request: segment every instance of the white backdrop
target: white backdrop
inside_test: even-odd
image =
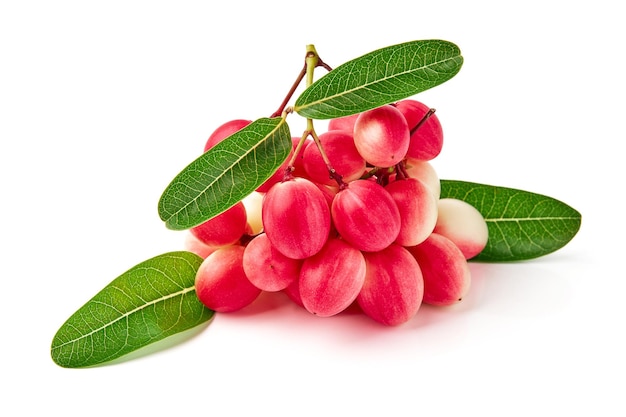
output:
[[[622,239],[625,232],[620,195],[623,191],[624,39],[621,15],[611,1],[582,2],[526,1],[520,7],[497,1],[364,2],[348,7],[336,1],[235,3],[138,1],[60,2],[3,2],[0,6],[0,161],[3,279],[0,415],[62,414],[68,416],[175,414],[246,415],[262,411],[278,416],[321,415],[457,415],[462,412],[486,415],[624,415],[624,283]],[[325,319],[313,317],[278,297],[264,297],[243,312],[225,315],[153,352],[107,366],[77,370],[60,369],[50,358],[50,344],[57,329],[72,313],[115,277],[139,262],[166,251],[182,249],[182,234],[165,229],[155,209],[161,193],[175,174],[200,153],[210,132],[227,119],[264,117],[275,111],[302,65],[306,44],[314,44],[321,57],[333,67],[382,46],[428,37],[449,40],[460,46],[466,63],[454,80],[414,97],[436,108],[446,136],[443,153],[433,162],[441,178],[468,180],[523,189],[558,198],[583,213],[582,228],[572,242],[560,251],[532,261],[504,264],[472,264],[473,286],[466,300],[451,309],[423,307],[413,321],[397,328],[383,328],[365,317],[347,314]],[[294,115],[290,120],[293,132],[301,132],[304,122]]]

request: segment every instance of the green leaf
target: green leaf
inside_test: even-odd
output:
[[[230,208],[265,182],[280,166],[287,158],[293,147],[289,128],[284,118],[262,118],[251,123],[241,130],[226,138],[203,154],[185,168],[175,177],[162,194],[158,207],[159,216],[165,222],[167,227],[174,230],[184,230],[198,225]]]
[[[513,261],[531,259],[551,253],[565,246],[577,233],[581,224],[581,214],[570,206],[554,198],[522,190],[454,180],[441,180],[441,198],[456,198],[467,202],[479,210],[488,224],[489,236],[486,248],[472,260],[493,262],[500,261]]]
[[[63,324],[54,337],[51,347],[51,355],[54,362],[63,367],[72,368],[92,366],[115,359],[147,345],[196,326],[207,321],[214,315],[213,311],[205,307],[197,298],[194,285],[196,272],[203,259],[191,252],[179,251],[160,255],[136,265],[115,279],[78,310]]]
[[[358,113],[406,98],[441,84],[455,76],[464,62],[459,49],[455,44],[441,40],[418,40],[379,49],[340,65],[310,85],[296,100],[294,110],[303,117],[314,119],[330,119]]]

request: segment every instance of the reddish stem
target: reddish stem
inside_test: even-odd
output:
[[[337,182],[340,190],[345,189],[348,185],[342,179],[342,175],[338,174],[334,168],[333,168],[331,163],[323,147],[319,138],[313,129],[306,132],[311,135],[319,151],[329,173],[330,178]]]
[[[401,179],[401,180],[409,178],[409,175],[406,169],[406,166],[404,161],[402,161],[395,166],[396,175],[396,179]]]
[[[307,65],[305,64],[303,68],[298,75],[295,81],[283,101],[279,107],[270,117],[277,117],[281,115],[289,101],[292,97],[301,81],[303,80],[307,70]]]
[[[283,112],[288,103],[291,99],[296,90],[306,75],[307,71],[306,57],[311,56],[312,52],[308,52],[305,59],[305,63],[303,67],[292,86],[279,107],[270,117],[276,117],[281,116]],[[331,72],[332,68],[322,61],[318,55],[318,62],[316,68],[320,66]]]
[[[411,135],[412,135],[435,113],[436,109],[432,108],[431,107],[428,111],[417,124],[416,126],[411,129],[410,134]]]

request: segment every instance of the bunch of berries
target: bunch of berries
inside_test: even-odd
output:
[[[205,258],[197,273],[195,286],[198,297],[209,308],[218,312],[233,312],[249,305],[263,292],[284,291],[290,299],[311,313],[323,317],[334,316],[354,304],[367,316],[382,324],[392,326],[407,322],[416,314],[422,303],[444,306],[456,303],[467,294],[471,278],[467,260],[481,252],[487,243],[488,232],[485,220],[474,207],[460,200],[440,198],[440,181],[430,162],[441,152],[443,141],[442,127],[433,109],[417,101],[408,99],[350,116],[329,120],[327,131],[314,138],[293,138],[292,153],[281,168],[252,194],[221,214],[190,230],[186,244],[187,249]],[[217,128],[206,143],[205,152],[221,140],[249,124],[251,120],[232,120]]]

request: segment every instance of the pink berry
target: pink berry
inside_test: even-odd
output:
[[[283,290],[294,281],[298,278],[302,261],[286,257],[272,246],[266,234],[261,234],[256,236],[249,242],[245,248],[243,258],[243,267],[247,277],[255,286],[264,291],[273,292]]]
[[[233,134],[242,129],[252,122],[251,120],[240,119],[236,119],[227,122],[219,126],[209,137],[206,143],[204,148],[204,152],[205,152],[227,137]]]
[[[314,183],[323,193],[326,199],[330,209],[331,205],[332,207],[332,202],[337,193],[339,189],[339,186],[321,184],[319,183]]]
[[[273,246],[286,256],[295,259],[304,259],[317,253],[324,245],[328,239],[331,225],[330,212],[326,198],[321,190],[312,182],[304,178],[296,177],[274,185],[265,195],[262,208],[262,215],[264,230]]]
[[[366,271],[364,258],[362,253],[345,241],[338,238],[331,238],[322,250],[315,255],[304,260],[300,271],[299,286],[300,297],[304,307],[311,313],[321,317],[328,317],[339,313],[347,308],[356,298],[363,285]]]
[[[244,204],[240,201],[222,213],[197,226],[190,229],[190,231],[194,236],[207,245],[216,247],[217,246],[231,245],[238,241],[246,231],[247,223],[247,216]]]
[[[368,163],[380,167],[390,167],[397,164],[405,158],[409,146],[410,134],[406,120],[400,111],[390,104],[361,113],[356,120],[353,133],[355,145],[359,152]]]
[[[437,200],[429,188],[422,182],[415,178],[408,178],[404,179],[397,179],[389,183],[385,188],[391,195],[399,209],[401,221],[400,231],[395,242],[403,246],[414,246],[424,241],[432,232],[437,221]]]
[[[338,130],[343,130],[353,132],[354,128],[355,122],[359,115],[359,113],[351,115],[336,118],[329,120],[327,131]]]
[[[431,305],[445,306],[454,304],[461,300],[469,291],[471,276],[468,263],[460,249],[449,239],[433,232],[425,241],[418,245],[406,248],[415,258],[422,272],[424,283],[424,291],[423,302]]]
[[[283,290],[283,294],[284,292],[290,300],[300,307],[305,308],[301,298],[299,288],[299,278],[295,280]]]
[[[401,226],[401,219],[398,207],[394,200],[387,190],[376,182],[367,180],[358,180],[350,183],[338,192],[333,201],[331,209],[333,222],[337,232],[357,249],[365,251],[378,251],[388,246],[395,241],[399,234]]]
[[[343,181],[349,182],[357,179],[365,172],[366,166],[365,160],[357,150],[352,133],[348,131],[334,130],[336,131],[329,131],[319,135],[320,143],[329,160],[332,167],[337,173],[342,176]],[[331,185],[337,183],[334,179],[330,177],[329,169],[324,161],[318,148],[315,144],[311,144],[304,152],[303,159],[303,165],[308,178],[321,184]]]
[[[218,247],[210,246],[200,240],[195,236],[191,233],[187,233],[185,237],[184,244],[184,249],[190,252],[194,253],[203,258],[205,258],[213,252],[218,249]]]
[[[232,245],[220,248],[208,256],[201,264],[196,274],[195,285],[196,293],[200,301],[210,309],[217,312],[231,312],[239,310],[251,304],[260,294],[261,290],[252,284],[244,273],[243,264],[244,247],[240,245]]]
[[[434,195],[436,199],[440,199],[441,189],[441,185],[439,177],[432,164],[428,161],[407,158],[405,169],[409,177],[418,179],[428,186],[431,191]]]
[[[357,298],[358,304],[366,315],[380,323],[391,326],[399,325],[411,319],[417,312],[422,302],[424,286],[421,270],[417,262],[407,249],[397,244],[393,244],[381,251],[363,253],[366,261],[366,275],[364,284]]]
[[[405,116],[409,130],[412,132],[410,136],[410,143],[406,155],[407,157],[422,160],[431,160],[440,154],[443,146],[443,132],[441,124],[438,118],[434,113],[427,116],[428,117],[418,128],[417,126],[424,117],[431,109],[424,104],[415,100],[406,99],[401,101],[396,104],[396,108]]]
[[[471,259],[480,253],[486,246],[489,234],[487,224],[483,216],[475,207],[464,201],[450,198],[445,198],[438,201],[438,217],[433,231],[450,239],[463,253],[466,259]]]

